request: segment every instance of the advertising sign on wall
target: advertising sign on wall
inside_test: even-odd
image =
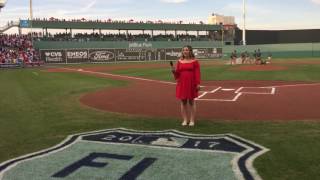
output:
[[[207,58],[207,54],[208,50],[207,48],[196,48],[192,50],[194,51],[193,52],[196,58],[201,59]]]
[[[113,49],[90,49],[89,52],[89,58],[90,62],[110,62],[115,61],[115,50]]]
[[[181,48],[173,48],[171,49],[166,49],[165,56],[166,59],[164,60],[176,60],[180,58],[181,54]]]
[[[66,63],[65,52],[62,50],[41,50],[40,57],[41,55],[41,59],[42,59],[47,63]]]
[[[67,63],[75,63],[88,62],[88,50],[67,50],[66,53],[66,59]]]
[[[156,60],[166,60],[166,50],[164,49],[157,49],[156,54],[156,58],[155,56]]]
[[[118,49],[116,50],[117,54],[117,56],[116,60],[119,61],[136,61],[145,60],[145,58],[144,53],[141,53],[145,50],[141,49],[136,49],[130,48],[128,49]]]
[[[207,57],[208,59],[215,58],[221,58],[222,56],[222,48],[208,48],[207,51]]]
[[[45,62],[50,63],[81,63],[85,62],[100,63],[120,61],[140,61],[163,60],[178,60],[181,55],[181,48],[156,49],[146,48],[129,48],[125,49],[79,49],[57,50],[41,50],[41,57]],[[207,59],[222,58],[222,48],[194,48],[193,51],[197,59]]]
[[[146,49],[143,53],[143,54],[145,61],[157,60],[157,51],[154,49]]]

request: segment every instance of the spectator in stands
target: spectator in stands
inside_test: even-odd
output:
[[[188,45],[183,47],[182,50],[180,59],[176,62],[176,67],[172,66],[172,71],[177,82],[176,89],[176,96],[180,101],[181,110],[181,114],[183,119],[182,126],[188,125],[189,120],[189,126],[194,126],[195,122],[196,105],[194,99],[198,97],[198,92],[200,89],[200,83],[201,77],[200,70],[200,66],[198,61],[193,53],[192,47]]]
[[[5,64],[4,67],[14,67],[19,66],[23,64],[23,62],[29,63],[39,59],[38,57],[38,53],[32,48],[31,37],[30,35],[0,35],[0,63]]]

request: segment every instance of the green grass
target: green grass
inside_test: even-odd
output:
[[[222,64],[214,64],[216,65],[201,66],[202,80],[206,81],[211,80],[258,80],[281,81],[320,81],[320,75],[319,71],[320,67],[320,64],[274,64],[277,66],[284,66],[287,70],[275,71],[244,71],[234,70],[235,66],[230,66]],[[136,76],[161,80],[172,81],[173,79],[169,68],[152,68],[146,69],[146,68],[137,69],[116,70],[111,73],[132,76]]]
[[[235,71],[229,70],[230,67],[226,68],[223,72],[220,72],[221,68],[217,68],[217,71],[212,71],[212,69],[204,68],[205,77],[210,77],[203,80],[231,80],[229,79],[236,80],[258,80],[279,81],[319,81],[320,77],[319,73],[317,74],[316,74],[310,70],[305,69],[300,67],[292,67],[288,66],[289,69],[285,70],[277,71]],[[317,69],[319,69],[319,65]]]
[[[0,162],[55,145],[71,134],[95,130],[119,127],[141,130],[154,130],[175,129],[187,132],[206,134],[232,133],[267,147],[271,150],[254,161],[254,166],[263,179],[280,180],[287,180],[314,179],[320,176],[320,158],[319,154],[320,144],[320,122],[311,121],[275,122],[231,121],[218,121],[214,119],[201,119],[195,128],[182,128],[178,119],[172,118],[156,118],[127,115],[101,111],[86,107],[79,102],[79,97],[85,93],[107,88],[112,88],[120,86],[126,87],[129,82],[118,81],[75,73],[51,73],[36,69],[16,69],[4,70],[0,69],[0,76],[0,155]],[[320,65],[293,65],[286,65],[290,69],[283,71],[257,72],[249,72],[229,71],[230,66],[220,65],[210,65],[202,67],[203,79],[207,80],[240,79],[301,81],[320,81]],[[151,69],[136,69],[116,71],[116,73],[165,80],[173,80],[167,68],[153,68]]]

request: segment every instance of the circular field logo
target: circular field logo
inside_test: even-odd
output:
[[[219,179],[227,180],[240,179],[262,179],[251,165],[254,159],[269,150],[261,146],[234,135],[230,134],[209,135],[189,134],[174,130],[160,131],[137,131],[120,128],[79,134],[70,136],[64,141],[56,146],[42,151],[20,157],[0,164],[0,179],[5,180],[28,180],[32,179],[51,180],[85,180],[92,179],[129,180],[133,179],[141,180],[164,179],[169,180],[188,179],[192,180]]]

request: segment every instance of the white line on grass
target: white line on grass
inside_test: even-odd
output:
[[[315,86],[320,85],[320,83],[311,83],[307,84],[298,84],[284,85],[273,86],[269,86],[261,87],[262,88],[273,88],[271,87],[275,88],[288,87],[292,87],[307,86]]]
[[[83,72],[93,74],[103,75],[115,77],[131,79],[144,81],[160,83],[164,84],[168,84],[175,85],[176,83],[164,81],[148,79],[135,77],[122,75],[113,74],[109,73],[97,72],[93,71],[89,71],[81,69],[80,72]],[[79,73],[79,70],[78,69],[66,68],[62,68],[62,69],[74,71],[78,71]]]

